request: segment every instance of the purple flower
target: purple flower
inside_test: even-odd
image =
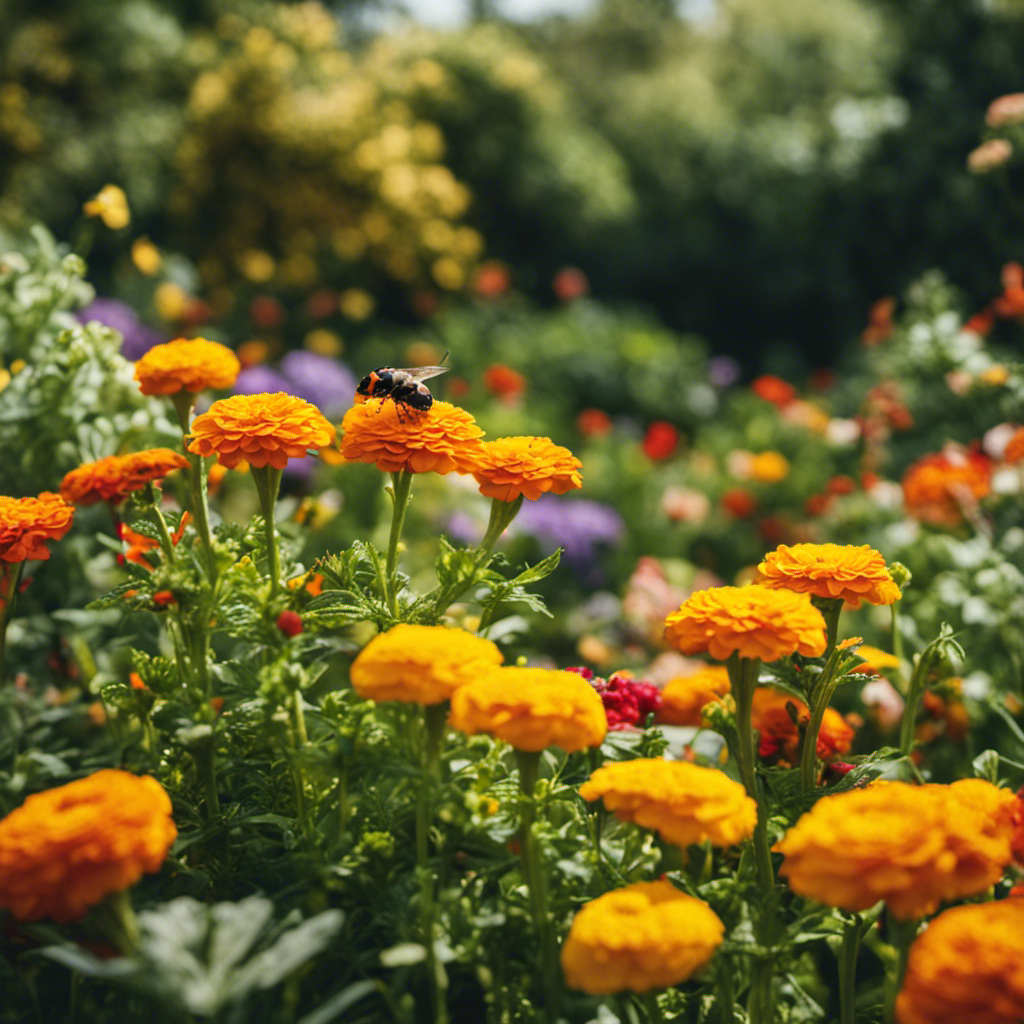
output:
[[[613,546],[619,541],[624,530],[624,522],[617,512],[609,506],[586,499],[565,499],[546,495],[533,502],[526,502],[513,525],[514,531],[534,535],[545,549],[563,548],[565,559],[576,568],[588,568],[592,566],[602,545]]]
[[[737,361],[727,356],[717,356],[709,360],[708,367],[708,377],[711,384],[718,388],[723,389],[729,387],[738,380],[740,373],[740,367]]]
[[[264,365],[254,365],[241,370],[234,386],[234,393],[247,395],[282,392],[293,395],[298,395],[298,390],[290,380],[275,370]]]
[[[347,410],[351,404],[357,382],[350,370],[336,361],[309,351],[293,349],[284,356],[280,364],[281,372],[293,383],[293,393],[317,406],[327,416]]]
[[[472,516],[463,511],[457,511],[449,517],[444,529],[445,535],[449,540],[469,546],[475,546],[479,544],[485,531],[485,527],[481,526]]]
[[[98,297],[77,312],[75,317],[83,324],[93,321],[99,322],[122,335],[121,354],[127,359],[133,361],[137,360],[154,346],[166,340],[160,333],[142,323],[134,311],[127,304],[115,299]]]

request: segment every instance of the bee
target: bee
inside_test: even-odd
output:
[[[361,379],[356,390],[357,400],[380,399],[381,405],[389,398],[395,403],[400,419],[404,409],[417,414],[428,411],[433,403],[433,397],[423,381],[448,371],[448,367],[443,365],[449,355],[446,351],[440,365],[407,368],[379,367]]]

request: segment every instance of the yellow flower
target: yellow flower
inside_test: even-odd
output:
[[[723,666],[704,666],[691,675],[675,677],[662,688],[662,705],[657,714],[658,721],[665,724],[684,726],[701,726],[701,709],[707,704],[730,692],[730,683],[727,671]]]
[[[109,456],[94,462],[84,464],[66,474],[61,484],[60,493],[65,500],[73,504],[86,505],[101,501],[118,502],[131,493],[141,489],[150,482],[162,479],[170,473],[189,464],[184,456],[164,447],[123,455]]]
[[[171,802],[157,780],[111,769],[32,796],[0,822],[0,905],[9,909],[17,920],[32,921],[47,917],[59,922],[75,920],[107,895],[130,887],[146,872],[158,871],[177,832],[171,817]]]
[[[503,655],[493,642],[461,630],[438,626],[400,624],[370,641],[353,662],[350,672],[351,682],[361,697],[378,701],[390,700],[434,704],[449,699],[456,690],[502,663]]]
[[[50,492],[43,492],[37,497],[13,498],[0,495],[0,560],[10,563],[49,559],[50,553],[44,544],[48,541],[59,540],[67,533],[72,524],[74,509],[58,495]]]
[[[850,545],[804,543],[791,546],[781,545],[757,566],[762,578],[758,582],[764,586],[810,594],[822,598],[840,598],[853,607],[859,607],[862,599],[876,605],[888,605],[900,599],[901,591],[890,575],[882,555],[868,545],[856,546]]]
[[[901,665],[900,659],[891,654],[871,645],[861,644],[855,653],[864,660],[863,664],[856,666],[855,671],[864,672],[872,672],[883,675],[886,669],[899,669]]]
[[[135,378],[143,395],[172,395],[182,391],[194,393],[208,388],[218,390],[233,386],[242,366],[235,354],[224,345],[201,338],[191,339],[178,339],[153,347],[138,360],[135,366]]]
[[[385,472],[409,471],[415,473],[435,472],[443,475],[453,471],[467,473],[475,464],[475,458],[483,432],[469,413],[449,403],[435,400],[429,409],[423,412],[403,410],[392,401],[356,403],[346,414],[342,423],[341,453],[346,460],[372,463]]]
[[[786,458],[777,451],[766,451],[754,456],[750,465],[750,474],[753,479],[759,482],[769,484],[781,482],[789,474],[790,464]]]
[[[679,891],[667,881],[635,883],[592,900],[577,913],[560,955],[567,986],[600,996],[629,990],[640,993],[671,986],[686,980],[707,964],[723,940],[724,926],[707,904]]]
[[[1015,795],[981,780],[967,780],[969,784],[915,786],[892,782],[824,797],[790,829],[774,849],[786,856],[780,871],[796,893],[845,910],[860,911],[883,899],[897,919],[919,918],[934,911],[942,901],[976,895],[997,882],[1012,857],[1013,818],[1017,802]]]
[[[945,911],[934,919],[911,946],[903,987],[895,1002],[898,1024],[1017,1024],[1024,1019],[1024,959],[1021,955],[1021,943],[1024,932],[1024,898],[1015,897],[993,902],[961,906]]]
[[[108,184],[103,187],[97,195],[83,205],[83,211],[87,217],[98,217],[110,230],[118,230],[128,226],[131,218],[130,211],[124,191],[116,185]]]
[[[580,789],[581,798],[590,801],[602,798],[606,809],[621,819],[657,831],[665,841],[682,846],[708,841],[716,846],[724,847],[736,844],[752,835],[757,819],[757,803],[745,794],[744,787],[717,770],[689,763],[654,759],[639,759],[609,763],[598,769]]]
[[[491,671],[457,690],[452,698],[451,725],[467,734],[486,733],[510,743],[516,750],[536,752],[556,745],[569,752],[600,745],[607,731],[607,720],[602,702],[596,691],[578,674],[563,671],[539,668],[501,667]]]
[[[665,627],[665,640],[686,655],[707,652],[716,659],[725,660],[734,652],[743,657],[769,662],[795,652],[810,656],[822,655],[826,646],[824,618],[806,595],[758,586],[736,587],[709,588],[692,594],[677,611],[667,617]]]
[[[142,273],[148,276],[153,276],[158,272],[162,264],[162,258],[159,251],[148,238],[140,237],[134,240],[131,249],[131,259],[136,268]]]
[[[544,493],[562,494],[582,486],[582,479],[579,470],[582,464],[567,448],[556,445],[547,437],[508,437],[485,443],[477,450],[472,472],[480,485],[480,491],[484,496],[510,502],[522,495],[531,500],[536,500]]]

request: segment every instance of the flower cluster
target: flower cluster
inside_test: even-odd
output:
[[[146,395],[173,395],[183,391],[193,393],[208,389],[220,390],[233,386],[241,368],[240,362],[233,352],[224,345],[202,338],[190,339],[178,339],[150,348],[135,364],[135,378],[142,393]]]
[[[597,676],[589,669],[576,666],[566,669],[585,678],[599,695],[605,710],[609,730],[619,730],[643,725],[650,714],[656,714],[661,706],[661,694],[653,683],[632,679],[627,673],[615,673],[607,679]]]
[[[601,798],[606,809],[621,819],[657,831],[665,841],[683,846],[707,841],[716,846],[727,847],[748,838],[753,832],[757,816],[757,806],[740,785],[718,770],[688,763],[653,759],[638,759],[606,764],[597,770],[580,789],[581,798],[591,801]]]
[[[175,470],[187,467],[188,461],[184,456],[164,447],[123,455],[112,455],[99,460],[81,465],[64,476],[60,489],[61,496],[71,504],[88,505],[103,501],[118,503],[130,493],[144,488],[148,483],[162,479]]]
[[[724,926],[707,904],[679,891],[668,881],[638,882],[606,894],[586,904],[576,915],[560,956],[568,986],[593,994],[608,994],[625,991],[644,992],[677,984],[692,976],[707,963],[723,940]]]
[[[110,768],[49,791],[29,796],[21,807],[0,821],[0,905],[9,909],[18,920],[31,921],[47,917],[59,922],[74,920],[109,894],[132,886],[144,872],[157,872],[178,832],[171,818],[171,801],[157,781]]]
[[[675,677],[667,682],[661,692],[662,703],[658,716],[659,722],[670,725],[687,726],[700,726],[702,722],[701,709],[706,705],[728,694],[731,688],[727,670],[722,666],[704,666],[690,675]]]
[[[0,560],[11,563],[33,560],[47,560],[50,556],[45,542],[62,539],[71,526],[75,510],[61,496],[50,492],[43,492],[37,497],[13,498],[0,495]]]
[[[920,520],[936,525],[955,526],[963,520],[964,512],[989,494],[992,469],[991,459],[982,453],[948,446],[944,451],[924,456],[906,470],[902,482],[905,505],[908,512]]]
[[[479,484],[482,495],[510,503],[521,495],[535,501],[544,493],[562,494],[582,486],[582,481],[579,471],[582,464],[567,448],[556,445],[547,437],[507,437],[484,443],[474,452],[472,473]]]
[[[825,599],[840,599],[852,607],[859,607],[862,600],[877,605],[888,605],[901,598],[900,589],[893,580],[880,553],[869,546],[803,543],[792,546],[782,545],[768,554],[758,567],[761,586],[806,593]]]
[[[752,728],[759,733],[758,754],[763,758],[791,765],[797,763],[800,740],[800,725],[806,725],[810,717],[809,709],[805,703],[792,695],[772,687],[759,687],[754,692],[751,712]],[[817,758],[827,761],[850,750],[855,731],[834,708],[826,708],[817,739]]]

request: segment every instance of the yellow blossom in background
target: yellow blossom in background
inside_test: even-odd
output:
[[[705,705],[729,693],[731,688],[727,670],[724,666],[708,665],[689,675],[676,677],[667,682],[661,692],[662,704],[657,714],[658,721],[667,725],[700,726],[702,721],[701,710]]]
[[[457,690],[452,698],[451,725],[468,734],[485,733],[506,741],[519,751],[537,752],[554,745],[570,752],[601,745],[607,731],[607,721],[603,704],[596,691],[579,674],[558,670],[523,667],[502,667],[491,671]]]
[[[338,298],[338,306],[341,313],[348,319],[361,322],[371,316],[375,309],[375,301],[369,293],[360,289],[351,288],[342,291]]]
[[[758,482],[768,484],[778,483],[788,476],[790,467],[788,460],[781,453],[774,451],[765,451],[754,456],[750,464],[750,476]]]
[[[135,267],[142,273],[148,276],[153,276],[159,271],[162,265],[162,258],[158,249],[148,238],[140,237],[133,241],[131,249],[131,260]]]
[[[246,279],[254,283],[265,283],[273,278],[276,268],[275,260],[266,252],[254,249],[249,249],[240,254],[237,259],[238,265],[241,272]]]
[[[32,921],[47,917],[61,923],[77,919],[107,895],[130,887],[146,872],[155,872],[160,868],[177,831],[171,816],[171,800],[156,780],[109,768],[68,784],[27,797],[25,803],[0,822],[0,905],[9,909],[17,920]]]
[[[855,652],[865,662],[857,667],[853,671],[868,672],[883,675],[890,669],[900,670],[901,666],[900,659],[879,648],[862,643]]]
[[[177,339],[151,348],[135,363],[135,378],[143,395],[172,395],[182,391],[193,393],[207,389],[219,390],[233,386],[242,367],[235,353],[222,344],[201,338],[191,339]]]
[[[676,985],[692,976],[707,964],[723,940],[724,926],[707,904],[679,891],[668,881],[637,882],[588,902],[577,914],[560,954],[567,986],[595,995],[629,991],[640,993]]]
[[[304,347],[310,351],[328,358],[335,358],[341,355],[344,345],[341,338],[335,332],[322,328],[318,328],[309,332],[304,339]]]
[[[731,846],[751,836],[757,820],[757,803],[747,796],[743,787],[718,770],[689,763],[659,759],[636,759],[604,764],[580,788],[581,798],[590,801],[602,799],[606,809],[622,820],[658,831],[663,840],[683,846],[706,841],[721,847]]]
[[[1024,932],[1024,899],[1018,897],[985,903],[961,906],[945,911],[934,919],[912,944],[902,989],[896,1001],[897,1024],[1017,1024],[1024,1019],[1024,957],[1020,954]]]
[[[400,624],[373,639],[358,655],[351,666],[350,679],[357,693],[367,699],[435,704],[451,698],[456,690],[503,663],[503,655],[493,642],[462,630],[439,626]]]
[[[98,217],[110,230],[119,230],[124,228],[130,223],[131,215],[126,195],[120,187],[109,183],[103,187],[98,194],[83,205],[83,211],[87,217]]]
[[[513,501],[521,495],[535,501],[544,493],[561,494],[582,487],[581,462],[567,449],[557,445],[547,437],[507,437],[484,443],[473,453],[474,464],[471,471],[479,484],[482,495],[507,502]]]
[[[760,584],[767,587],[805,593],[821,598],[832,599],[838,598],[854,608],[859,607],[862,600],[875,605],[889,605],[901,598],[901,591],[892,578],[880,553],[869,546],[803,543],[791,546],[781,545],[759,564]]]
[[[694,593],[665,622],[665,640],[684,654],[708,653],[717,660],[726,660],[734,653],[742,657],[771,662],[785,655],[798,652],[807,656],[823,654],[826,645],[824,620],[807,595],[755,586],[741,587],[716,587]]]

